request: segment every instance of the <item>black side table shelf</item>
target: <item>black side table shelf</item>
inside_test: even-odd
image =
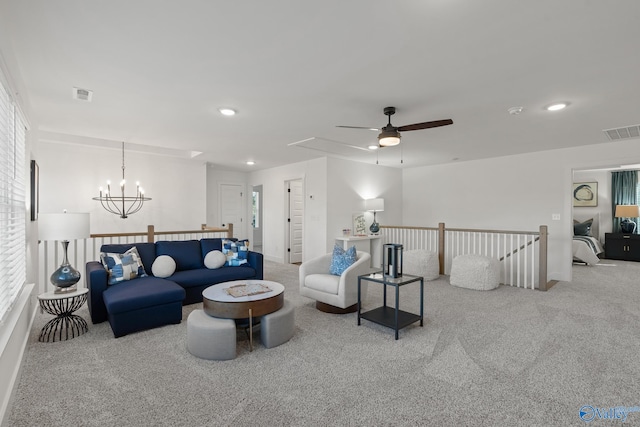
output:
[[[424,281],[423,277],[406,274],[398,278],[387,278],[380,272],[358,276],[358,309],[357,324],[361,325],[361,318],[394,329],[395,333],[395,339],[398,340],[399,336],[399,330],[415,322],[420,321],[420,326],[423,327],[424,311]],[[362,281],[368,281],[382,284],[384,286],[383,293],[383,306],[364,312],[361,311],[361,287]],[[420,315],[404,311],[399,309],[399,291],[400,287],[418,281],[420,282]],[[395,286],[395,308],[387,306],[387,286]]]
[[[79,309],[87,300],[89,289],[85,288],[65,293],[56,293],[52,291],[44,293],[38,296],[40,306],[45,312],[58,316],[48,322],[43,328],[39,336],[39,341],[42,342],[60,341],[74,338],[83,334],[88,331],[88,324],[83,318],[73,313]]]

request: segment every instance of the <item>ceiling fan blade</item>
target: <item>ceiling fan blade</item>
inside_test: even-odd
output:
[[[425,129],[443,126],[450,125],[454,122],[450,119],[446,119],[444,120],[440,120],[420,123],[403,126],[398,127],[398,131],[402,132],[403,131],[408,131]]]
[[[339,125],[335,127],[357,129],[364,129],[374,131],[380,131],[380,129],[378,128],[367,127],[349,126],[345,126]]]

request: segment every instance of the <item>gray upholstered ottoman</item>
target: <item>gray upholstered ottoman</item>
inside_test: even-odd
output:
[[[450,275],[450,284],[459,287],[478,290],[491,290],[499,287],[499,281],[500,265],[498,259],[485,256],[466,254],[464,255],[459,255],[453,259]]]
[[[187,349],[193,355],[200,358],[212,360],[227,360],[236,358],[236,325],[234,319],[228,319],[218,318],[210,316],[200,309],[196,309],[189,314],[187,321]]]
[[[409,274],[423,277],[425,281],[430,281],[439,278],[439,262],[438,255],[436,252],[424,250],[408,250],[403,253],[403,272]]]
[[[289,301],[285,300],[282,308],[272,313],[262,316],[260,324],[261,341],[266,348],[270,348],[278,346],[290,340],[294,333],[295,323],[294,307]]]

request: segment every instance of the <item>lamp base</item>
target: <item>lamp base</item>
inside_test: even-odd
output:
[[[625,219],[620,222],[620,227],[622,232],[626,234],[634,234],[635,232],[636,227],[636,223],[630,220],[626,219]]]
[[[67,263],[63,263],[57,270],[53,272],[50,278],[51,283],[57,288],[66,289],[71,287],[76,288],[76,283],[80,280],[81,276],[80,272]]]
[[[379,232],[379,223],[378,223],[374,221],[370,226],[370,230],[371,234],[378,234]]]

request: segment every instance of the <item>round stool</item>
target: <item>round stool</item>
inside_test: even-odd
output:
[[[295,315],[294,306],[289,301],[285,300],[282,308],[272,313],[262,316],[260,325],[261,331],[261,341],[266,348],[271,348],[282,344],[290,340],[294,333],[295,325]]]
[[[187,321],[187,348],[190,353],[195,356],[203,359],[214,360],[227,360],[236,358],[236,326],[233,319],[226,319],[213,317],[208,315],[202,310],[196,309],[189,314]]]

